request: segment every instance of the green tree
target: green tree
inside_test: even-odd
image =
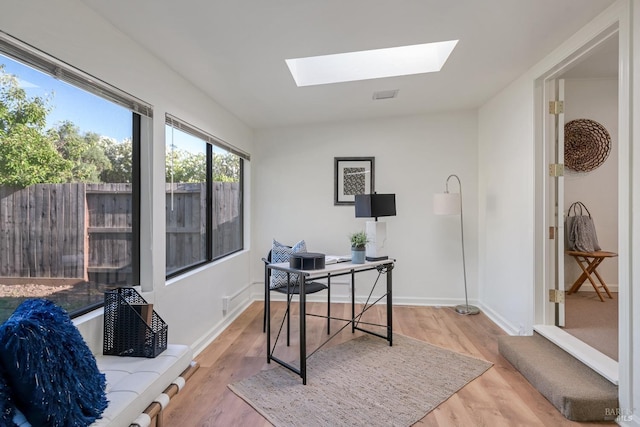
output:
[[[191,153],[185,150],[172,150],[166,153],[166,179],[168,183],[173,179],[173,183],[193,183],[206,182],[206,157],[205,153]]]
[[[129,139],[119,142],[110,138],[103,138],[101,140],[105,155],[109,161],[109,165],[100,173],[100,178],[103,182],[114,183],[130,183],[132,179],[132,141]]]
[[[56,141],[56,147],[59,153],[66,159],[72,162],[73,166],[72,171],[72,180],[75,182],[84,182],[95,183],[100,182],[102,172],[112,168],[112,163],[105,153],[105,145],[108,144],[108,138],[101,137],[97,133],[91,132],[87,132],[81,136],[79,128],[69,121],[64,121],[54,130],[49,132]]]
[[[166,153],[166,179],[168,183],[173,178],[173,183],[194,183],[206,181],[206,155],[203,153],[194,153],[184,150],[171,150]],[[239,158],[231,153],[223,154],[213,153],[213,162],[212,171],[213,181],[226,182],[236,182],[239,178]]]
[[[221,154],[213,153],[213,180],[223,182],[238,182],[240,175],[240,158],[232,153]]]
[[[40,97],[28,97],[25,90],[20,87],[18,80],[15,76],[5,73],[4,66],[0,65],[0,184],[24,187],[38,183],[54,183],[67,182],[72,175],[72,162],[65,159],[56,149],[54,138],[45,131],[46,117],[50,110],[47,104],[47,100]]]

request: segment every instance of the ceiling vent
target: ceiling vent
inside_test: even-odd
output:
[[[387,99],[396,98],[399,91],[398,89],[394,90],[390,90],[374,92],[373,95],[373,100],[380,100]]]

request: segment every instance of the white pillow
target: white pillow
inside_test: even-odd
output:
[[[274,239],[273,241],[271,253],[271,263],[278,263],[289,262],[290,256],[294,253],[302,253],[307,252],[305,240],[301,240],[291,247],[282,244]],[[287,273],[282,271],[271,269],[271,276],[270,289],[274,289],[280,287],[287,286]],[[298,278],[298,274],[290,274],[290,281],[292,287],[297,283]]]

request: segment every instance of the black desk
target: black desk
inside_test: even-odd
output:
[[[353,333],[357,330],[384,338],[392,345],[392,271],[396,260],[389,259],[377,261],[368,261],[363,264],[353,264],[349,262],[345,262],[327,265],[323,270],[300,270],[290,268],[289,263],[273,263],[264,265],[266,269],[277,270],[285,272],[298,274],[300,287],[299,302],[299,317],[300,323],[299,332],[300,368],[296,367],[279,359],[272,354],[275,349],[271,347],[271,332],[270,327],[271,319],[269,283],[265,283],[266,290],[265,295],[267,346],[267,363],[274,361],[286,368],[300,375],[304,384],[306,384],[307,376],[306,364],[307,360],[306,337],[306,306],[305,283],[311,280],[327,280],[327,285],[331,286],[331,278],[347,275],[351,275],[351,319],[332,318],[337,320],[346,321],[345,325],[327,339],[321,346],[350,324]],[[355,314],[355,274],[372,270],[378,270],[379,274],[386,274],[386,293],[369,304],[369,299],[360,313]],[[386,336],[360,327],[360,319],[365,310],[386,297],[387,319],[386,325],[373,325],[386,327]]]

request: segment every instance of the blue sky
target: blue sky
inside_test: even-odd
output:
[[[61,81],[0,55],[0,63],[4,64],[6,72],[17,76],[23,89],[27,92],[28,96],[52,97],[49,104],[53,108],[47,119],[47,127],[52,127],[65,120],[69,120],[79,127],[82,134],[90,131],[119,140],[131,139],[132,113],[127,109]]]

